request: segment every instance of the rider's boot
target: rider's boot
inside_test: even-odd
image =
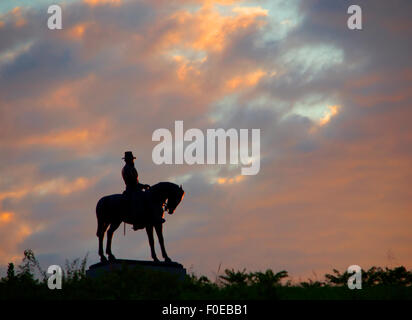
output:
[[[134,224],[133,226],[133,230],[136,231],[142,229],[146,228],[145,227],[145,225],[143,224]]]

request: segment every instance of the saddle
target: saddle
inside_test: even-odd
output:
[[[145,213],[147,212],[145,204],[145,192],[140,190],[124,190],[123,194],[126,204],[126,208],[125,212],[127,221],[135,226],[140,226],[139,229],[144,228],[144,224],[146,223],[146,218]]]
[[[126,208],[125,213],[125,222],[133,224],[134,231],[145,228],[146,225],[150,223],[164,223],[165,219],[162,217],[153,219],[155,218],[151,214],[150,205],[147,198],[147,191],[143,191],[139,189],[126,189],[123,193]]]

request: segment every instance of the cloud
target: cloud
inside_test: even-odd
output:
[[[50,134],[35,136],[31,136],[17,142],[23,146],[31,146],[36,145],[41,146],[45,146],[66,147],[64,146],[79,148],[81,144],[86,144],[93,143],[94,140],[101,138],[103,132],[107,126],[106,122],[103,121],[91,128],[76,128],[71,130],[56,132],[51,132]]]
[[[106,4],[113,5],[120,5],[122,4],[122,0],[83,0],[84,2],[85,3],[92,7],[102,5],[108,5]]]
[[[256,85],[262,77],[266,75],[266,72],[261,70],[257,70],[257,71],[249,73],[245,75],[237,76],[227,81],[226,86],[229,90],[231,90],[238,89],[244,87],[248,87]]]
[[[328,110],[324,113],[323,117],[319,120],[319,125],[322,126],[323,126],[330,122],[331,118],[334,116],[338,114],[339,110],[340,107],[335,105],[336,106],[328,106]]]
[[[10,222],[13,218],[14,214],[10,212],[2,212],[0,215],[0,223],[5,225],[6,224]]]

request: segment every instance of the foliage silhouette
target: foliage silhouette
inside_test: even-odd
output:
[[[66,261],[63,277],[62,290],[49,290],[47,286],[47,274],[41,268],[32,250],[25,250],[22,264],[15,268],[14,263],[9,263],[6,276],[0,279],[0,299],[91,300],[112,300],[121,299],[154,300],[238,300],[246,299],[257,300],[298,299],[412,299],[412,272],[401,266],[393,269],[374,267],[362,272],[363,290],[349,290],[346,283],[349,276],[348,272],[341,273],[337,270],[333,270],[333,274],[325,274],[325,281],[314,281],[302,282],[292,285],[285,270],[275,273],[269,269],[264,272],[248,272],[244,269],[238,272],[233,269],[226,269],[223,275],[219,276],[218,281],[213,282],[204,276],[188,275],[182,282],[176,275],[144,269],[128,268],[125,264],[122,269],[111,272],[94,279],[86,277],[87,255],[81,260]]]
[[[412,275],[411,271],[407,271],[405,267],[401,266],[393,269],[387,268],[383,269],[379,267],[372,267],[366,271],[362,269],[362,285],[365,287],[369,287],[381,285],[388,286],[388,285],[395,286],[412,286]],[[350,274],[346,271],[342,274],[337,270],[333,268],[333,274],[326,274],[325,277],[328,283],[332,285],[342,286],[346,286]]]

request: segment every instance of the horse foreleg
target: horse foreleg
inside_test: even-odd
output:
[[[157,224],[153,227],[155,227],[156,233],[158,238],[162,253],[162,255],[166,262],[171,262],[171,260],[167,255],[164,243],[163,232],[163,225],[161,224]]]
[[[153,228],[153,226],[152,225],[148,225],[146,226],[146,230],[148,237],[149,243],[151,251],[151,255],[152,259],[156,262],[160,262],[159,261],[156,255],[154,245]]]
[[[118,228],[121,222],[118,222],[110,224],[109,230],[107,232],[107,237],[106,252],[107,256],[108,254],[109,261],[113,261],[115,260],[115,256],[112,254],[111,247],[112,239],[114,231]]]

